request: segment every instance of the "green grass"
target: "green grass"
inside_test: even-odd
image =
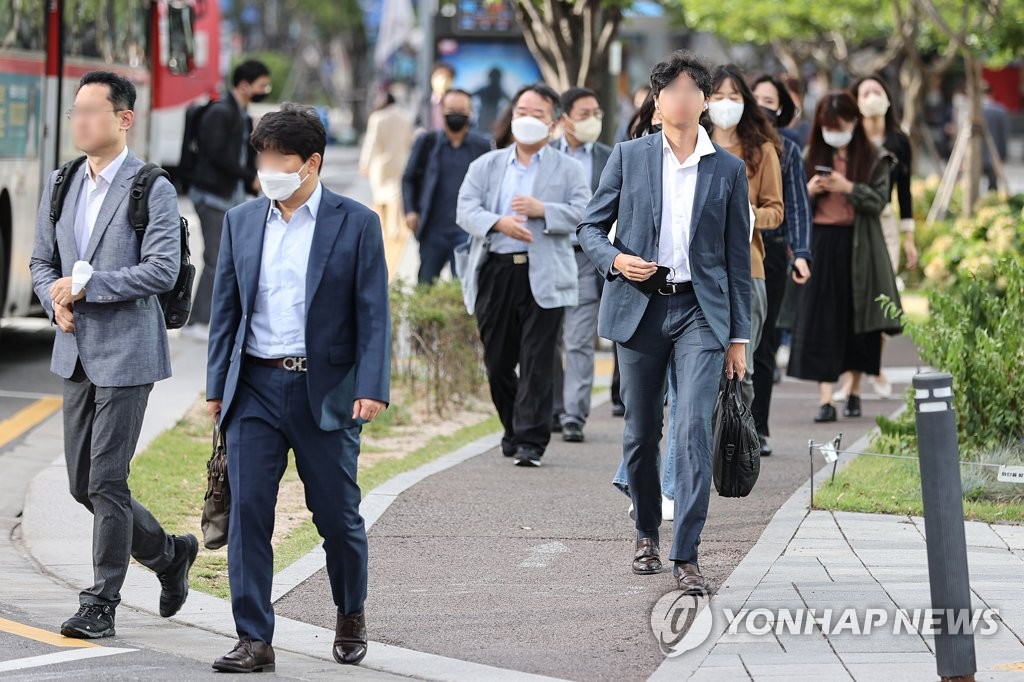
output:
[[[828,481],[814,493],[814,508],[844,511],[922,516],[923,512],[919,467],[916,459],[897,459],[868,456],[859,456],[837,474],[834,482]],[[964,500],[964,519],[992,523],[1024,523],[1024,503],[1007,503],[988,500]]]
[[[172,428],[160,434],[147,449],[133,460],[130,483],[133,495],[154,514],[168,532],[175,534],[190,532],[198,536],[202,535],[196,520],[200,516],[206,485],[206,463],[211,453],[210,423],[204,414],[182,419]],[[364,494],[396,475],[436,459],[500,428],[500,422],[495,415],[478,423],[467,426],[448,436],[437,436],[418,449],[401,458],[383,460],[359,472],[359,484]],[[214,553],[202,552],[193,568],[192,587],[223,598],[228,596],[226,549]],[[274,573],[284,569],[316,546],[321,541],[311,520],[307,520],[290,532],[275,550]],[[388,433],[393,425],[401,422],[404,416],[395,414],[367,435]],[[299,479],[291,460],[283,480],[287,481]],[[363,447],[368,453],[372,447]]]

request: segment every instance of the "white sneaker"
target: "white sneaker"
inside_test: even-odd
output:
[[[199,323],[187,325],[181,329],[181,336],[194,340],[204,342],[208,341],[209,331],[209,325]]]
[[[663,495],[662,498],[662,516],[664,521],[670,521],[674,520],[674,500]]]
[[[876,377],[871,377],[871,382],[875,392],[879,396],[884,399],[890,398],[893,393],[893,388],[891,383],[883,373]]]
[[[631,503],[629,506],[628,510],[628,514],[629,518],[635,520],[635,509],[633,504]]]
[[[786,345],[780,345],[776,354],[776,365],[779,370],[788,368],[788,364],[791,352],[790,346]]]

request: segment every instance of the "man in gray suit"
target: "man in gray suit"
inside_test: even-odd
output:
[[[603,278],[583,251],[574,232],[570,235],[577,264],[579,297],[578,305],[565,308],[563,328],[554,364],[555,391],[553,428],[561,430],[563,441],[580,443],[585,439],[583,430],[590,411],[594,374],[594,358],[599,304]],[[563,137],[551,145],[581,163],[592,190],[596,188],[612,149],[597,140],[601,136],[603,115],[596,92],[574,86],[561,95]]]
[[[65,181],[71,183],[59,221],[52,225],[49,210],[56,172],[49,177],[39,209],[31,264],[35,293],[57,327],[50,370],[64,379],[64,444],[71,495],[94,515],[93,538],[94,585],[80,592],[80,610],[62,625],[61,632],[66,637],[95,638],[115,635],[114,617],[130,556],[157,573],[162,586],[159,609],[164,618],[177,614],[188,594],[188,573],[199,548],[195,536],[169,536],[150,513],[131,496],[127,480],[152,384],[171,375],[167,334],[158,296],[174,287],[180,260],[179,215],[175,190],[165,178],[158,179],[149,193],[149,223],[140,241],[129,221],[127,199],[134,176],[144,163],[127,149],[127,133],[134,121],[135,88],[129,80],[113,73],[98,71],[84,75],[69,114],[75,145],[87,154],[84,162]]]
[[[580,163],[547,146],[558,116],[559,94],[541,83],[521,89],[513,99],[511,120],[512,146],[483,155],[471,164],[459,192],[456,221],[472,238],[455,252],[467,311],[476,315],[493,402],[505,429],[501,450],[519,466],[538,466],[550,440],[553,397],[552,365],[564,308],[578,303],[577,266],[570,239],[592,193]]]
[[[749,254],[750,226],[745,163],[713,143],[699,123],[712,89],[711,72],[697,57],[679,50],[653,68],[651,75],[653,99],[641,112],[640,131],[650,130],[655,109],[661,114],[662,131],[615,146],[594,197],[578,229],[579,242],[606,279],[599,317],[599,335],[617,342],[625,410],[624,452],[638,540],[631,568],[639,575],[661,572],[658,528],[662,520],[658,457],[663,423],[665,374],[678,392],[675,452],[665,454],[675,458],[675,525],[671,556],[678,588],[688,593],[703,593],[708,587],[699,569],[697,551],[708,508],[711,480],[711,420],[724,364],[726,378],[742,377],[746,369],[744,347],[750,336],[751,271]],[[618,221],[614,243],[607,238],[614,222]]]

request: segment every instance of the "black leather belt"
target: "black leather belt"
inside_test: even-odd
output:
[[[511,263],[517,265],[524,265],[528,263],[528,255],[525,251],[520,253],[511,253],[507,254],[499,253],[493,253],[489,254],[489,258],[500,263]]]
[[[688,282],[676,283],[671,283],[657,289],[657,293],[664,296],[693,292],[694,288],[692,281],[686,281]]]
[[[282,369],[293,372],[307,372],[307,362],[305,357],[288,357],[272,359],[261,358],[247,354],[246,359],[254,364],[267,367]]]

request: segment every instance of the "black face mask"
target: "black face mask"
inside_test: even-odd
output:
[[[258,103],[264,101],[267,97],[269,93],[260,93],[254,94],[250,96],[250,101],[254,103]]]
[[[778,114],[776,111],[763,106],[759,106],[762,112],[768,121],[770,123],[774,126],[778,127]]]
[[[469,116],[464,114],[452,113],[444,115],[446,127],[453,132],[459,132],[465,128],[469,121]]]

